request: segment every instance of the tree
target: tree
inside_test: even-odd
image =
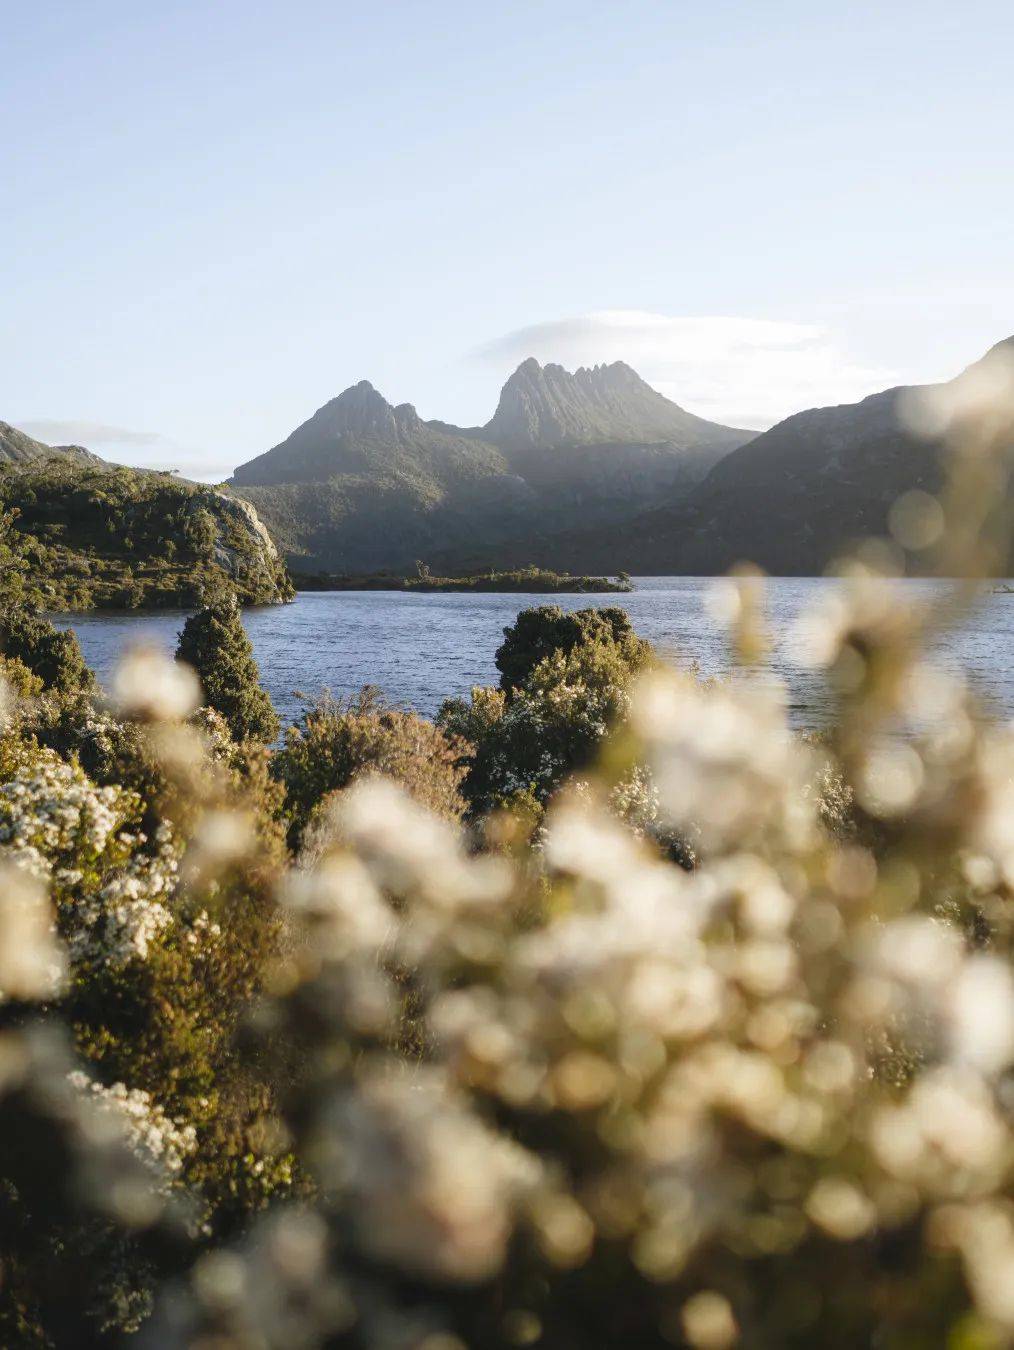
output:
[[[468,772],[462,786],[473,816],[481,816],[526,794],[543,806],[570,773],[586,768],[594,760],[609,729],[625,716],[631,679],[651,659],[651,645],[636,635],[625,612],[617,608],[590,608],[567,614],[558,606],[540,606],[521,611],[514,625],[504,629],[505,640],[495,656],[501,675],[500,689],[473,687],[470,703],[458,698],[446,700],[438,715],[438,726],[470,746],[464,761]]]
[[[45,688],[63,693],[87,692],[94,688],[94,678],[84,659],[74,630],[60,631],[49,621],[33,610],[19,607],[10,607],[0,615],[0,651],[6,658],[18,661],[42,681]]]
[[[566,612],[558,606],[545,605],[523,610],[518,615],[514,625],[504,629],[505,640],[496,653],[495,662],[501,674],[500,687],[508,695],[522,687],[543,659],[558,651],[568,656],[576,647],[603,646],[613,649],[613,653],[632,673],[645,665],[651,656],[650,644],[636,635],[625,610],[614,607],[584,609],[574,612]]]
[[[238,603],[234,594],[214,601],[188,619],[180,636],[176,659],[192,666],[202,682],[206,704],[221,713],[236,741],[256,740],[271,742],[278,736],[280,725],[267,693],[259,684],[259,672],[248,637],[243,626]]]

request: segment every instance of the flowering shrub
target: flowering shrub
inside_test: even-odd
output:
[[[50,751],[41,751],[37,759],[0,788],[0,860],[19,865],[49,883],[61,931],[76,962],[120,967],[132,960],[147,958],[152,943],[170,924],[173,919],[165,902],[175,883],[180,856],[167,825],[161,828],[153,851],[146,851],[147,838],[136,830],[141,805],[137,796],[114,786],[96,787],[76,765],[66,763]]]

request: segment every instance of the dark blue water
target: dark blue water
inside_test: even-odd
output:
[[[327,688],[340,695],[355,692],[365,684],[376,684],[393,700],[432,716],[446,696],[466,694],[473,684],[497,682],[494,655],[504,629],[524,607],[553,602],[567,609],[618,604],[628,611],[636,629],[670,660],[697,666],[704,675],[720,675],[731,667],[724,630],[710,613],[707,602],[715,582],[697,578],[637,578],[632,595],[537,596],[490,594],[304,593],[291,605],[247,610],[244,619],[265,684],[283,720],[296,720],[308,698]],[[939,656],[946,665],[963,667],[998,713],[1014,714],[1014,595],[988,595],[959,631],[948,635]],[[774,579],[766,582],[767,611],[774,647],[768,666],[789,688],[792,719],[797,726],[815,726],[826,720],[830,708],[821,678],[801,666],[792,623],[835,582],[822,579]],[[156,614],[94,613],[52,616],[60,626],[75,628],[88,662],[105,681],[125,648],[136,641],[153,641],[172,651],[187,612],[161,612]],[[913,597],[932,597],[937,583],[915,581],[900,583]]]

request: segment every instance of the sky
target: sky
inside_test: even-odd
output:
[[[569,366],[625,359],[662,392],[699,414],[738,426],[763,427],[802,407],[853,400],[890,385],[948,378],[1014,330],[1014,7],[1007,1],[731,0],[420,2],[346,3],[342,0],[38,1],[3,5],[4,78],[0,84],[0,166],[6,186],[0,220],[0,417],[51,443],[83,442],[104,456],[214,480],[277,442],[345,387],[366,377],[390,400],[465,426],[488,420],[505,377],[527,355]]]

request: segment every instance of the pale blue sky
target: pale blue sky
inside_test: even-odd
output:
[[[0,125],[3,166],[0,416],[56,441],[78,429],[99,452],[212,477],[270,446],[344,386],[366,376],[393,401],[414,401],[422,414],[470,424],[490,416],[501,380],[525,354],[572,364],[624,356],[664,392],[709,417],[761,426],[802,405],[854,398],[890,383],[947,376],[1014,329],[1014,7],[1006,0],[683,2],[326,3],[322,0],[87,0],[3,5]]]

